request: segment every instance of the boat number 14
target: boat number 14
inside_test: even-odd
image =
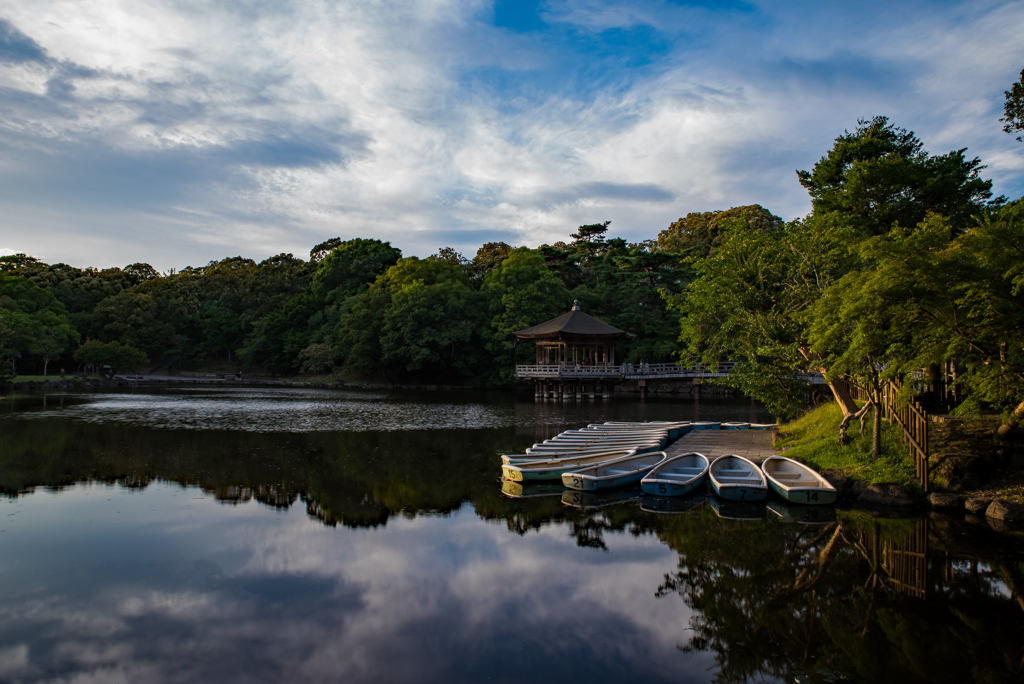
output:
[[[808,503],[812,501],[816,502],[819,500],[818,493],[816,492],[807,491],[806,494]]]

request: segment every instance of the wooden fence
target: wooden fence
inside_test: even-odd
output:
[[[900,405],[899,398],[900,386],[890,380],[883,387],[882,395],[884,410],[883,416],[887,418],[890,424],[896,423],[902,430],[904,443],[908,444],[910,458],[915,464],[918,479],[925,492],[930,491],[929,476],[928,414],[916,400]]]

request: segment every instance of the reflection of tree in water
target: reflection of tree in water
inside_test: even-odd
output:
[[[871,521],[843,515],[838,522],[819,527],[765,523],[748,524],[716,520],[707,516],[680,516],[661,536],[680,554],[679,571],[667,576],[656,592],[659,597],[678,593],[695,612],[690,624],[693,634],[682,651],[712,651],[719,665],[716,682],[742,682],[767,676],[789,678],[801,672],[811,681],[832,681],[838,676],[877,681],[1021,681],[1024,616],[1016,599],[1008,600],[1000,593],[1000,581],[973,583],[968,600],[964,593],[971,576],[945,573],[945,563],[927,567],[928,521]],[[1012,591],[1021,566],[1019,559],[998,572]]]
[[[601,549],[607,551],[607,546],[603,536],[605,531],[613,529],[612,525],[602,517],[593,517],[589,516],[581,520],[574,520],[570,522],[570,529],[569,536],[575,537],[577,546],[581,547]]]

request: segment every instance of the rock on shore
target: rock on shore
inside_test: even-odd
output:
[[[998,499],[992,502],[985,511],[986,517],[1006,522],[1020,522],[1024,521],[1024,505],[1017,504],[1006,500]]]
[[[882,506],[897,506],[904,507],[913,505],[913,499],[908,491],[902,486],[896,483],[877,483],[869,486],[858,498],[858,502]]]

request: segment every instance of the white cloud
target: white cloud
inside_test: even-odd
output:
[[[29,4],[0,0],[0,16],[47,51],[50,61],[0,64],[0,81],[13,114],[0,123],[1,243],[82,266],[149,261],[162,270],[239,253],[258,258],[286,250],[303,256],[310,246],[332,235],[379,237],[421,257],[448,243],[466,252],[490,238],[531,244],[565,238],[580,223],[611,219],[614,231],[633,240],[651,236],[684,213],[758,202],[789,219],[806,212],[810,205],[792,170],[809,167],[857,117],[883,113],[921,135],[930,151],[966,146],[987,161],[1002,193],[1021,194],[1021,147],[998,129],[1001,94],[1024,63],[1024,9],[1017,3],[968,4],[923,12],[910,6],[893,15],[833,8],[772,6],[722,14],[670,5],[573,2],[547,5],[551,33],[516,34],[488,25],[489,2],[441,0],[429,3],[232,3],[42,0]],[[605,32],[642,30],[652,35],[621,46],[603,43]],[[587,38],[572,35],[571,25],[586,27]]]

